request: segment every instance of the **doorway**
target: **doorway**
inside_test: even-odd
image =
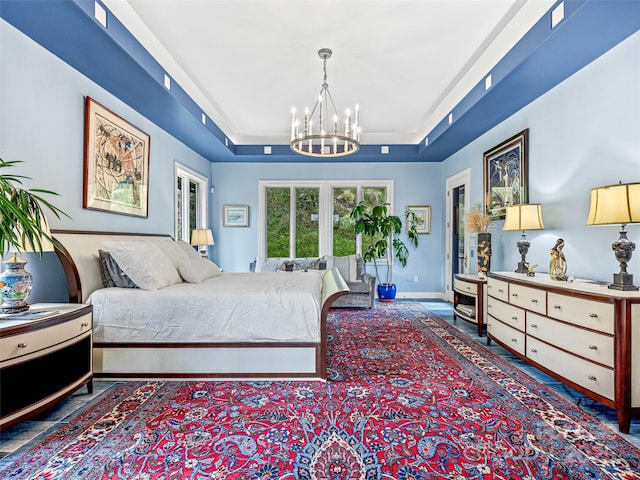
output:
[[[456,273],[469,273],[469,236],[465,234],[464,221],[464,215],[468,209],[470,170],[467,169],[447,179],[446,184],[446,251],[445,284],[445,300],[453,302],[453,278]]]

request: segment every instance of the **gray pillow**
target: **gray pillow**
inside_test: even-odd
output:
[[[108,251],[99,250],[100,267],[102,282],[105,287],[134,288],[138,288],[137,286],[121,269]]]

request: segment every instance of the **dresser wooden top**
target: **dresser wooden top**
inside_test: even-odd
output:
[[[494,278],[500,280],[543,289],[560,293],[571,294],[581,294],[587,296],[592,296],[605,297],[611,299],[619,298],[636,300],[640,301],[640,291],[622,291],[608,288],[608,283],[585,279],[576,278],[573,282],[552,280],[548,273],[537,273],[532,277],[523,274],[512,272],[488,272],[489,278]]]

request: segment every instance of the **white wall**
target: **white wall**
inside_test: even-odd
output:
[[[91,230],[174,234],[174,161],[178,161],[208,178],[210,171],[210,163],[97,85],[85,77],[0,18],[0,156],[5,160],[20,160],[25,161],[13,173],[29,176],[33,179],[25,182],[26,187],[48,189],[59,193],[60,197],[52,198],[52,202],[68,214],[72,219],[48,217],[52,229]],[[145,218],[106,213],[82,208],[84,124],[84,96],[89,96],[150,135],[149,216]],[[60,277],[61,269],[54,254],[46,254],[42,262],[36,255],[30,255],[28,268],[34,275],[34,288],[30,301],[66,301],[66,286]]]
[[[640,182],[640,31],[446,160],[443,164],[443,180],[469,166],[472,171],[471,203],[481,202],[483,193],[483,153],[525,128],[529,128],[529,203],[542,203],[545,231],[530,231],[526,237],[532,242],[527,258],[530,263],[539,263],[538,271],[548,271],[549,252],[558,237],[564,238],[569,272],[581,277],[610,282],[619,268],[610,246],[618,237],[619,226],[585,227],[589,206],[591,188],[620,182]],[[492,270],[514,270],[520,258],[515,245],[521,235],[517,232],[502,232],[502,220],[492,230]],[[635,284],[640,285],[640,248],[629,264],[629,273],[635,273]],[[631,240],[640,245],[640,225],[629,225],[627,229]]]

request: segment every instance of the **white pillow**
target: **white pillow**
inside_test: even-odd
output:
[[[177,241],[178,246],[186,253],[189,258],[190,259],[194,260],[198,260],[202,258],[201,256],[190,244],[183,240],[178,240],[180,241]]]
[[[177,269],[184,280],[190,283],[200,283],[204,281],[221,275],[221,271],[215,263],[207,259],[199,259],[195,260],[189,260],[179,265]]]
[[[171,261],[158,246],[148,241],[142,240],[138,241],[103,241],[104,245],[118,265],[139,288],[146,290],[156,290],[181,282],[181,278]]]
[[[178,243],[170,238],[158,238],[151,241],[158,246],[162,251],[171,261],[175,268],[177,269],[179,265],[185,262],[190,260],[191,257],[180,247]]]

